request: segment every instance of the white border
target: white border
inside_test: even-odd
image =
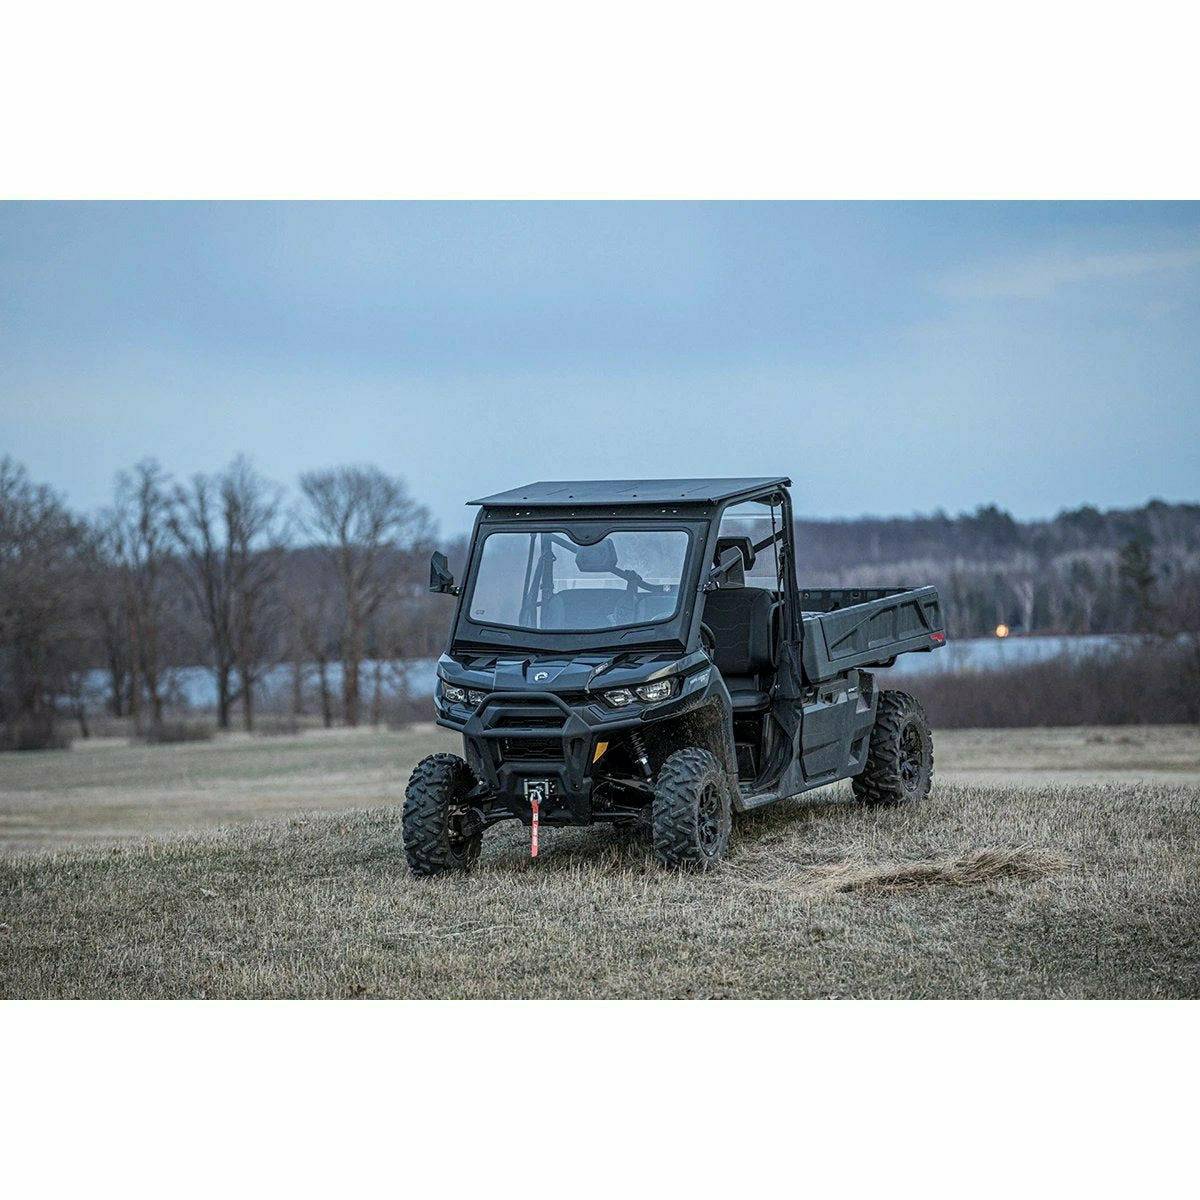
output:
[[[110,1189],[123,1196],[312,1195],[394,1194],[608,1196],[613,1194],[759,1196],[800,1193],[880,1196],[1171,1195],[1190,1181],[1196,1059],[1195,1010],[1182,1002],[907,1003],[242,1003],[0,1004],[6,1059],[0,1113],[6,1148],[1,1173],[8,1195],[76,1195]]]
[[[628,3],[305,6],[217,1],[203,5],[41,3],[6,13],[0,77],[4,131],[0,194],[9,197],[1184,197],[1197,195],[1194,10],[1178,4],[853,5]],[[1172,1004],[972,1004],[2,1005],[4,1182],[13,1196],[112,1189],[123,1195],[351,1194],[364,1188],[598,1195],[627,1190],[735,1195],[819,1189],[847,1194],[1173,1193],[1190,1143],[1196,1056],[1193,1009]]]
[[[580,6],[554,2],[305,5],[224,0],[169,5],[121,0],[102,5],[48,1],[7,10],[0,64],[0,106],[5,115],[0,194],[9,197],[288,198],[621,197],[1026,198],[1195,197],[1200,179],[1195,143],[1197,19],[1194,6],[1147,0],[1137,6],[1016,0],[1002,6],[938,2],[844,5],[746,2],[733,6],[644,0]]]

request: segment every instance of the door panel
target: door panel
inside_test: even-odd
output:
[[[851,760],[851,741],[855,726],[854,717],[858,699],[857,688],[851,689],[847,680],[839,680],[819,688],[816,702],[804,705],[801,729],[801,745],[804,774],[807,782],[839,778]]]

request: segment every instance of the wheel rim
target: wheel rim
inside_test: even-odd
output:
[[[899,761],[901,781],[906,791],[911,792],[917,790],[923,767],[923,745],[919,728],[914,724],[908,724],[901,733],[899,749]]]
[[[721,812],[720,793],[715,784],[708,784],[700,795],[697,827],[699,843],[706,855],[710,855],[717,849],[721,834]]]
[[[469,839],[463,832],[463,825],[468,813],[468,808],[464,805],[448,806],[447,813],[447,840],[452,853],[457,857],[461,857],[466,851]]]

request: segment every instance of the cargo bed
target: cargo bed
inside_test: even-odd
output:
[[[899,653],[934,650],[945,643],[944,621],[936,587],[928,586],[915,589],[893,588],[807,589],[800,591],[803,623],[802,662],[805,675],[809,683],[822,683],[853,667],[888,666]]]

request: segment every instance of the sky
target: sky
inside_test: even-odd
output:
[[[790,474],[797,513],[812,517],[967,510],[988,502],[1032,518],[1089,502],[1105,508],[1200,498],[1200,203],[815,203],[0,203],[0,454],[10,454],[84,511],[107,502],[117,470],[152,456],[179,478],[219,469],[240,451],[268,476],[292,486],[301,471],[342,463],[373,463],[403,478],[449,536],[470,528],[465,500],[536,479]]]

